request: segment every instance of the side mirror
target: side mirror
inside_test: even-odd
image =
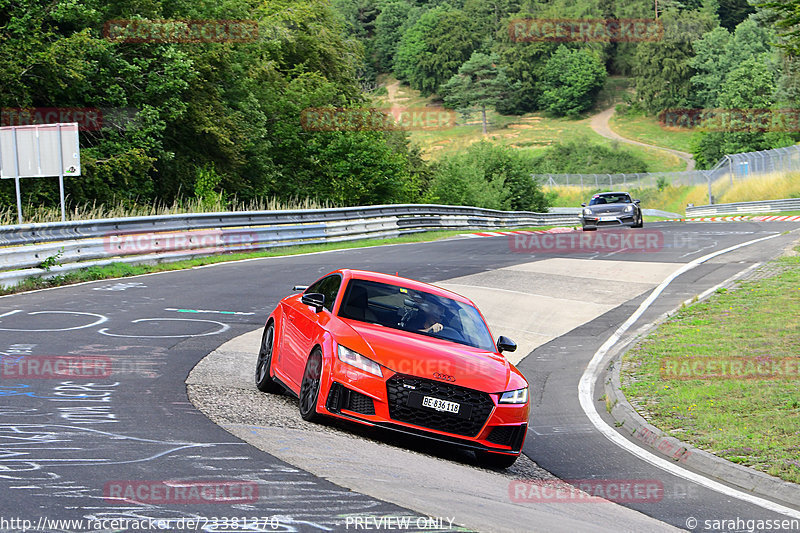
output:
[[[504,336],[499,336],[497,343],[497,348],[500,353],[505,351],[509,352],[513,352],[518,348],[515,342],[511,340]]]
[[[582,207],[586,207],[586,203],[582,203],[581,205]]]
[[[301,296],[301,302],[306,305],[314,307],[317,313],[321,312],[324,306],[325,298],[323,294],[317,293],[306,293]]]
[[[638,205],[640,204],[640,200],[638,199],[632,201],[634,202],[634,203]]]
[[[306,285],[296,285],[291,289],[294,291],[303,291],[307,289],[309,287]]]

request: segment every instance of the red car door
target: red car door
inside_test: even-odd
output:
[[[322,293],[325,297],[324,308],[318,313],[314,307],[302,304],[299,297],[291,299],[286,307],[285,337],[282,367],[291,383],[299,389],[308,356],[315,345],[321,337],[327,323],[331,318],[331,312],[342,281],[341,276],[337,274],[321,279],[306,290],[305,293]]]
[[[299,298],[296,300],[292,300],[286,307],[284,329],[284,348],[281,359],[281,369],[285,373],[291,384],[299,388],[308,355],[313,347],[313,341],[317,327],[318,316],[314,309],[301,303]]]

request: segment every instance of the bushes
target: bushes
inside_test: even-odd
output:
[[[467,205],[497,209],[546,211],[548,203],[539,185],[531,177],[532,170],[529,162],[522,157],[519,151],[482,141],[469,147],[465,152],[446,159],[439,164],[435,171],[424,200],[430,202],[442,203],[452,205]]]
[[[630,173],[647,172],[646,163],[633,154],[618,147],[617,143],[612,143],[611,147],[591,143],[585,139],[578,139],[556,144],[547,149],[544,153],[534,159],[533,172],[542,174],[549,173],[589,174],[596,173]]]

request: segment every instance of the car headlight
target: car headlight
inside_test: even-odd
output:
[[[355,367],[366,372],[382,378],[382,371],[380,365],[374,361],[360,354],[341,345],[338,345],[338,356],[339,360],[347,364]]]
[[[527,402],[528,398],[528,388],[520,389],[506,392],[502,394],[499,400],[499,403],[512,404],[523,404]]]
[[[591,216],[592,214],[592,210],[588,208],[586,208],[583,210],[583,214]]]
[[[634,209],[632,205],[629,205],[625,207],[624,211],[627,212],[632,212]]]

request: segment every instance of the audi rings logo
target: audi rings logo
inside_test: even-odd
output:
[[[437,373],[433,373],[433,378],[449,382],[454,382],[457,380],[453,376],[441,373],[435,372]]]

